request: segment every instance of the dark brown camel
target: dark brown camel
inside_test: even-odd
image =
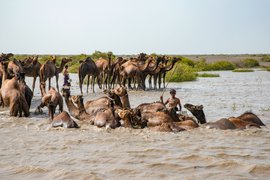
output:
[[[90,76],[92,76],[92,85],[93,93],[95,92],[94,88],[95,82],[96,77],[99,84],[100,83],[99,80],[99,76],[98,78],[99,73],[98,69],[95,63],[91,58],[92,57],[88,57],[80,64],[79,69],[78,76],[79,74],[79,83],[81,94],[83,94],[82,87],[84,80],[84,79],[87,75],[87,91],[86,91],[88,94],[88,90],[89,84]]]

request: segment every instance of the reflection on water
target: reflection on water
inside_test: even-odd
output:
[[[73,129],[51,128],[46,114],[36,116],[32,113],[31,118],[19,118],[9,117],[9,109],[0,109],[0,136],[1,140],[0,149],[0,179],[31,179],[35,178],[44,179],[122,179],[130,178],[135,179],[145,178],[150,179],[179,179],[183,178],[190,179],[203,179],[207,178],[216,179],[267,179],[270,175],[270,161],[269,157],[270,149],[270,132],[269,128],[242,130],[228,130],[198,129],[177,134],[169,133],[153,132],[146,129],[138,130],[120,128],[113,130],[84,125],[79,129]],[[256,114],[268,125],[270,124],[270,96],[269,92],[270,86],[270,72],[258,71],[251,73],[219,72],[220,78],[201,78],[195,82],[175,83],[169,84],[169,88],[176,88],[177,96],[181,98],[182,103],[203,104],[205,113],[208,121],[216,120],[223,117],[236,116],[250,110]],[[129,96],[133,108],[140,103],[158,101],[162,91],[132,91]],[[72,94],[79,94],[77,75],[72,75]],[[39,88],[36,88],[31,113],[40,102]],[[101,90],[95,94],[89,93],[85,99],[91,99],[102,96]],[[31,86],[32,79],[27,80]],[[164,96],[169,97],[167,90]]]

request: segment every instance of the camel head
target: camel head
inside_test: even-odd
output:
[[[73,104],[78,106],[79,105],[83,105],[83,96],[81,95],[74,95],[70,96],[70,100],[74,103]]]
[[[63,87],[61,90],[61,95],[66,98],[69,98],[71,94],[70,92],[70,88],[68,87]]]
[[[127,92],[127,88],[125,87],[116,87],[113,91],[115,94],[121,97],[127,95],[128,93]]]
[[[62,58],[62,63],[66,64],[67,63],[71,62],[73,60],[70,58]]]
[[[199,105],[185,104],[184,107],[188,110],[197,118],[198,122],[198,123],[202,124],[206,123],[205,115],[203,109],[203,105]]]
[[[21,64],[18,60],[14,59],[11,61],[9,61],[8,65],[7,70],[9,74],[18,77],[16,78],[20,78],[21,73],[24,73],[24,70]]]
[[[143,128],[147,126],[147,121],[142,120],[140,114],[137,109],[127,109],[129,110],[123,109],[116,109],[115,111],[118,115],[124,122],[124,126],[130,126],[134,128]]]

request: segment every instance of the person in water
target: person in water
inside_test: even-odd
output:
[[[164,102],[163,101],[163,96],[160,97],[162,104],[163,102],[166,106],[168,103],[169,108],[172,108],[175,112],[179,110],[180,112],[182,109],[181,102],[179,98],[176,97],[176,91],[175,89],[171,89],[170,92],[171,97],[169,98]],[[179,108],[178,110],[177,106],[178,104]]]
[[[68,65],[65,65],[63,73],[64,77],[64,82],[63,86],[70,86],[70,82],[68,69]]]

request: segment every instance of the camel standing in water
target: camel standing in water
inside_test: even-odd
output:
[[[25,59],[24,61],[21,61],[21,63],[25,73],[25,76],[29,77],[33,77],[33,81],[32,88],[33,93],[34,93],[35,85],[37,77],[40,77],[40,73],[41,63],[38,62],[38,56],[36,56],[34,57]]]
[[[51,78],[56,77],[56,84],[58,92],[59,92],[59,84],[58,86],[59,73],[61,73],[65,65],[66,64],[72,60],[67,58],[62,58],[62,60],[59,68],[57,67],[56,66],[56,57],[54,56],[53,55],[52,60],[51,60],[46,61],[41,67],[40,70],[40,82],[45,83],[49,78],[49,90],[51,87]]]
[[[92,61],[91,57],[88,57],[80,64],[79,69],[78,76],[79,74],[79,83],[81,94],[83,94],[82,89],[82,85],[84,81],[84,79],[87,75],[87,90],[86,92],[88,93],[89,84],[90,76],[92,76],[92,87],[93,93],[95,92],[94,88],[95,82],[96,77],[99,85],[99,72],[97,66],[93,60]]]

